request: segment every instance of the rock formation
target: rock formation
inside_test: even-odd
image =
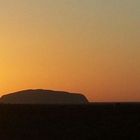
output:
[[[81,94],[71,93],[60,91],[44,90],[38,89],[36,90],[25,90],[9,94],[2,96],[0,100],[0,103],[7,104],[84,104],[88,103],[88,101],[85,96]]]

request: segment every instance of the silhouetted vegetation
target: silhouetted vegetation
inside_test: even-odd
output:
[[[6,140],[10,138],[11,140],[17,139],[21,140],[22,139],[31,139],[29,140],[38,139],[42,139],[51,140],[55,139],[66,140],[79,140],[83,139],[87,140],[90,139],[94,140],[105,139],[123,139],[128,138],[133,140],[140,137],[140,132],[139,134],[140,126],[140,104],[100,104],[78,105],[10,105],[0,105],[0,135],[1,139]]]

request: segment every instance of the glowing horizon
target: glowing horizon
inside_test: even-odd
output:
[[[11,1],[7,0],[1,0],[0,5],[0,28],[1,32],[0,39],[0,84],[1,86],[0,91],[1,95],[11,92],[24,89],[49,89],[60,90],[83,93],[90,101],[140,101],[140,45],[140,1],[138,0],[106,0],[108,1],[100,0],[63,0],[59,1],[51,0],[15,0]]]

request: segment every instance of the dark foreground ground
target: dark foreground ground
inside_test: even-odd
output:
[[[102,139],[106,140],[110,139],[114,140],[115,139],[129,139],[136,140],[140,139],[140,104],[122,104],[116,103],[118,104],[101,104],[79,105],[59,105],[61,106],[55,105],[51,106],[45,105],[0,105],[0,139],[4,140],[13,139],[11,140],[17,139],[19,140],[24,139],[35,140],[33,139],[43,140],[41,139],[52,140],[58,140],[56,139],[65,140],[83,140],[81,139],[87,140],[89,139],[94,140],[98,140]]]

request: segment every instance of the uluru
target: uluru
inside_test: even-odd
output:
[[[12,93],[5,95],[0,98],[0,103],[3,104],[87,104],[88,102],[87,98],[83,95],[82,94],[72,93],[61,91],[45,90],[41,89],[37,89],[35,90],[32,89],[28,90],[24,90]]]

